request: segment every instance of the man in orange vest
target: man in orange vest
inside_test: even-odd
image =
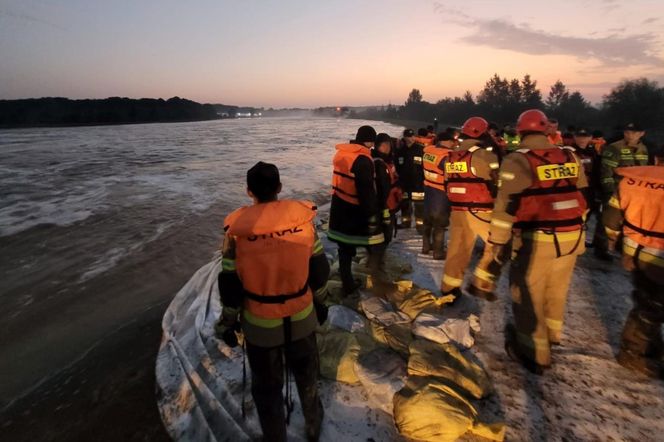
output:
[[[632,294],[634,305],[628,316],[623,330],[621,346],[617,359],[622,366],[642,372],[651,377],[664,378],[663,362],[664,352],[664,344],[661,333],[661,327],[664,320],[664,166],[634,166],[616,169],[616,174],[621,177],[614,194],[610,199],[603,215],[603,220],[612,251],[622,233],[623,240],[622,249],[624,267],[633,274],[634,289]]]
[[[463,140],[458,149],[450,153],[445,165],[445,186],[451,209],[448,250],[441,283],[441,291],[444,296],[451,295],[455,298],[461,297],[464,274],[470,262],[477,237],[486,242],[494,199],[498,169],[500,165],[498,156],[491,146],[493,141],[487,132],[489,125],[487,121],[480,117],[470,117],[462,127]]]
[[[224,221],[225,234],[222,255],[222,270],[219,276],[219,290],[223,306],[219,329],[224,341],[232,348],[238,344],[236,333],[240,328],[244,333],[247,355],[251,369],[252,394],[265,440],[286,442],[286,423],[292,407],[288,378],[291,372],[295,378],[305,420],[307,439],[313,441],[318,440],[323,414],[317,388],[319,368],[315,330],[319,322],[325,319],[325,309],[322,305],[329,273],[329,265],[313,224],[317,209],[311,202],[276,199],[281,187],[278,169],[272,164],[259,162],[247,172],[247,192],[255,204],[235,210]],[[285,406],[282,391],[285,371],[287,376]]]
[[[581,190],[588,186],[581,163],[571,148],[555,146],[546,137],[547,118],[540,110],[530,110],[521,114],[516,127],[522,139],[520,149],[506,156],[499,173],[500,183],[492,215],[488,243],[476,270],[473,286],[491,294],[507,253],[513,250],[510,272],[510,286],[513,303],[514,324],[506,327],[506,349],[509,355],[533,373],[540,374],[551,364],[550,346],[560,344],[568,288],[577,258],[585,249],[583,224],[586,207],[586,200]],[[513,249],[507,249],[511,240]]]
[[[546,134],[550,144],[559,146],[563,146],[563,139],[560,131],[558,130],[559,124],[558,120],[553,118],[549,118],[547,123]]]
[[[374,146],[377,132],[370,126],[362,126],[358,130],[355,140],[349,143],[340,144],[336,146],[337,151],[333,160],[333,192],[330,211],[328,238],[339,245],[339,271],[345,295],[356,294],[356,289],[360,287],[360,281],[353,279],[351,267],[357,247],[366,247],[369,251],[369,263],[370,271],[373,276],[379,276],[384,240],[381,217],[381,211],[375,185],[375,173],[370,148]]]
[[[384,242],[385,248],[394,235],[394,230],[396,226],[396,221],[395,214],[399,209],[402,198],[402,192],[398,182],[398,177],[393,160],[392,151],[393,140],[387,133],[379,133],[376,138],[375,145],[371,152],[374,161],[375,171],[377,196],[382,215]]]
[[[446,256],[445,243],[445,231],[449,224],[450,209],[444,183],[444,163],[455,144],[454,134],[450,131],[442,132],[437,136],[436,144],[424,147],[423,159],[425,192],[424,207],[424,224],[422,254],[428,255],[433,250],[433,260],[444,260]]]

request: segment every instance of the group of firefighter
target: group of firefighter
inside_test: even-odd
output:
[[[339,245],[339,270],[347,297],[355,296],[359,281],[353,279],[350,262],[358,246],[369,250],[369,269],[376,282],[385,277],[382,265],[386,246],[396,230],[412,228],[413,219],[418,233],[422,235],[422,253],[445,261],[439,294],[456,302],[464,292],[489,301],[496,300],[496,282],[505,263],[510,262],[509,278],[514,320],[505,327],[505,347],[508,354],[533,373],[542,374],[552,365],[551,348],[560,345],[568,289],[578,256],[591,246],[597,258],[606,263],[620,255],[625,267],[634,273],[634,306],[625,323],[618,362],[654,377],[663,378],[664,345],[660,331],[664,316],[664,167],[651,166],[647,148],[641,141],[646,132],[636,123],[626,124],[621,139],[609,144],[598,134],[581,127],[562,135],[556,122],[537,109],[521,113],[514,129],[507,127],[500,135],[497,126],[478,116],[469,118],[459,130],[450,128],[434,136],[431,129],[405,130],[400,141],[376,132],[369,125],[359,128],[355,141],[338,145],[334,163],[333,190],[328,237]],[[467,286],[463,287],[478,237],[485,246]],[[586,233],[590,215],[597,217],[594,236],[586,242]]]
[[[460,130],[450,128],[436,135],[432,129],[405,130],[399,141],[366,125],[359,128],[353,141],[335,146],[328,238],[338,245],[338,259],[345,304],[357,306],[361,282],[352,275],[352,264],[358,247],[368,249],[368,263],[374,291],[393,287],[384,266],[385,249],[398,230],[415,227],[422,236],[422,253],[444,261],[440,295],[455,303],[464,292],[489,301],[496,300],[496,281],[508,261],[514,321],[505,328],[505,348],[510,357],[535,374],[543,374],[551,364],[551,348],[560,344],[567,293],[577,258],[591,244],[602,263],[620,255],[624,266],[634,274],[633,306],[624,327],[618,360],[621,365],[663,379],[664,344],[660,333],[664,315],[664,167],[649,165],[648,151],[641,141],[645,131],[634,122],[625,126],[622,139],[611,144],[581,128],[564,136],[557,129],[557,123],[538,110],[529,110],[520,115],[515,127],[498,134],[498,128],[481,117],[470,117]],[[324,412],[316,384],[319,368],[315,329],[327,319],[326,296],[330,266],[313,223],[317,208],[307,201],[279,200],[281,182],[276,165],[259,162],[247,172],[247,192],[254,204],[234,211],[225,220],[219,288],[223,309],[215,331],[231,347],[237,346],[241,330],[251,371],[251,389],[265,440],[286,441],[286,427],[293,405],[288,377],[294,376],[304,415],[307,440],[319,440]],[[485,247],[465,287],[463,282],[479,237]],[[597,225],[593,239],[586,244],[587,219],[594,213]],[[282,393],[285,375],[286,395]]]

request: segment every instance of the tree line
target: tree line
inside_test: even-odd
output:
[[[664,130],[664,88],[659,87],[657,82],[642,78],[622,81],[609,92],[598,106],[594,106],[578,91],[571,91],[560,79],[552,86],[545,98],[538,87],[537,81],[526,75],[521,79],[510,79],[494,74],[485,84],[482,90],[475,96],[468,90],[460,97],[447,97],[432,103],[425,100],[419,89],[413,89],[404,104],[369,108],[363,112],[354,112],[352,116],[362,118],[400,120],[429,121],[437,120],[446,124],[458,124],[473,115],[480,115],[501,125],[512,125],[523,110],[536,108],[544,111],[550,117],[558,119],[564,126],[581,126],[611,130],[630,122],[638,122],[649,130]]]
[[[174,97],[167,100],[161,99],[134,99],[115,97],[104,99],[96,99],[74,100],[63,98],[48,98],[13,100],[0,100],[0,127],[11,127],[49,125],[75,125],[98,124],[140,123],[158,122],[207,120],[219,118],[220,116],[215,106],[210,104],[201,104],[190,100]]]

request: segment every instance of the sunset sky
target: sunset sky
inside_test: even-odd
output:
[[[530,73],[545,93],[558,78],[596,103],[620,79],[646,76],[664,84],[664,0],[585,0],[531,1],[445,0],[438,1],[354,0],[330,1],[177,0],[0,0],[0,99],[54,96],[75,98],[134,97],[184,97],[203,102],[274,107],[403,103],[410,89],[419,87],[426,101],[462,94],[466,89],[476,94],[494,72],[511,78]]]

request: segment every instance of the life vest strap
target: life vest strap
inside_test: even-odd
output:
[[[355,177],[338,171],[336,170],[334,170],[333,173],[334,174],[342,177],[345,178],[353,180],[355,179]]]
[[[514,228],[528,230],[533,230],[550,228],[554,229],[558,227],[562,227],[581,226],[585,223],[582,217],[576,217],[576,218],[560,220],[547,220],[525,221],[519,221],[514,224]]]
[[[450,205],[453,207],[477,208],[485,208],[492,209],[494,205],[493,203],[489,203],[469,202],[456,202],[450,201]]]
[[[294,293],[289,294],[267,295],[261,295],[250,292],[245,289],[244,294],[247,298],[253,301],[265,304],[283,304],[290,300],[298,298],[305,295],[308,291],[308,284],[305,284],[303,288]]]
[[[489,185],[490,181],[480,178],[468,177],[451,177],[446,180],[449,183],[480,183]]]
[[[340,193],[345,195],[351,198],[358,198],[358,195],[347,192],[338,187],[334,186],[333,185],[333,190]]]
[[[659,232],[647,230],[637,226],[631,223],[626,219],[624,219],[623,224],[627,227],[643,235],[648,237],[652,237],[660,239],[664,239],[664,232]]]

